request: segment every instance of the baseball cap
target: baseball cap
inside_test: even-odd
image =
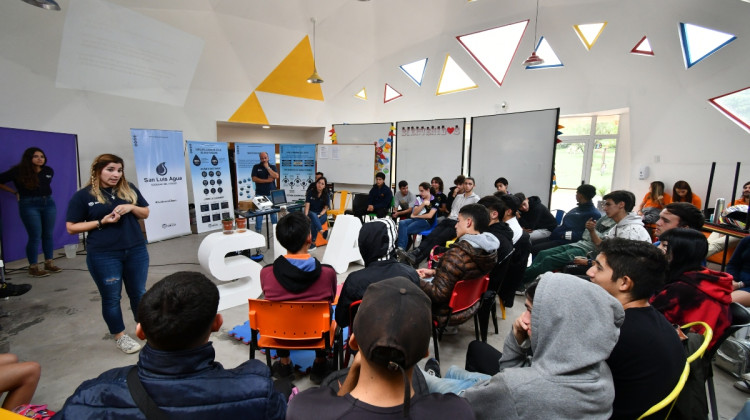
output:
[[[404,380],[404,412],[408,413],[410,402],[410,389],[405,370],[412,367],[427,354],[432,331],[431,300],[421,289],[405,277],[395,277],[371,284],[366,290],[354,321],[353,331],[363,357],[369,362],[393,370],[401,370]],[[389,349],[392,351],[377,351],[377,349]]]

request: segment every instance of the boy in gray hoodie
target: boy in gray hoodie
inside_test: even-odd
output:
[[[554,273],[546,273],[527,290],[526,310],[513,324],[512,331],[505,340],[502,356],[499,361],[500,372],[491,377],[480,373],[471,373],[452,366],[443,379],[425,375],[430,392],[459,392],[473,380],[478,383],[465,389],[460,395],[467,399],[474,411],[477,419],[608,419],[613,411],[614,387],[611,372],[606,362],[619,337],[619,328],[624,321],[624,311],[621,304],[601,287],[571,275]],[[534,356],[531,366],[523,368],[532,352]]]

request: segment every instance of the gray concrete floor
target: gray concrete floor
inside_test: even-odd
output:
[[[0,312],[10,312],[9,316],[0,318],[0,352],[13,352],[21,359],[37,361],[42,365],[42,377],[33,400],[33,404],[48,404],[53,411],[59,409],[82,381],[93,378],[108,369],[137,363],[138,354],[126,355],[116,348],[101,316],[99,294],[86,268],[85,255],[79,255],[72,259],[66,259],[62,250],[58,250],[56,262],[64,271],[45,278],[27,278],[25,261],[6,262],[9,281],[16,283],[31,283],[34,289],[22,296],[0,300]],[[203,271],[197,261],[197,249],[206,234],[194,234],[147,245],[151,259],[147,287],[169,274],[182,270]],[[243,305],[222,311],[224,324],[219,332],[212,334],[211,338],[216,349],[216,359],[226,367],[233,367],[248,359],[248,347],[228,335],[230,329],[247,321],[247,307]],[[734,378],[716,368],[715,378],[720,418],[731,420],[750,396],[733,388]],[[467,344],[474,339],[473,323],[469,322],[459,327],[459,334],[444,337],[440,344],[440,350],[443,369],[453,364],[463,368]],[[523,299],[517,296],[514,306],[508,309],[506,321],[500,320],[500,334],[491,333],[487,339],[490,344],[500,349],[513,321],[523,310]],[[128,333],[134,338],[135,324],[123,291],[122,308]],[[302,389],[312,386],[307,376],[297,378],[295,384]],[[273,258],[271,250],[265,251],[265,258],[261,265],[271,264]],[[319,247],[311,253],[321,260],[326,247]],[[352,263],[348,272],[363,268]],[[339,284],[345,280],[347,273],[338,275]],[[265,359],[259,352],[255,358]]]

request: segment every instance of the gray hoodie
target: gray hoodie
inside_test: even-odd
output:
[[[531,337],[519,346],[512,333],[506,338],[500,365],[501,371],[489,380],[466,390],[463,394],[473,408],[478,419],[607,419],[611,415],[614,392],[611,372],[606,362],[619,337],[619,328],[624,320],[624,311],[621,304],[601,287],[571,275],[556,273],[547,273],[542,276],[535,293],[531,318]],[[531,367],[520,367],[526,359],[529,348],[534,355]]]
[[[487,232],[476,234],[464,234],[460,239],[460,240],[468,242],[475,248],[481,249],[489,253],[497,250],[500,244],[500,243],[497,237]]]

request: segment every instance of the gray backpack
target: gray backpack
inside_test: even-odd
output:
[[[735,336],[731,336],[724,341],[719,348],[716,354],[715,365],[725,371],[737,378],[740,378],[742,374],[747,373],[750,369],[750,341],[748,337],[738,338]]]

